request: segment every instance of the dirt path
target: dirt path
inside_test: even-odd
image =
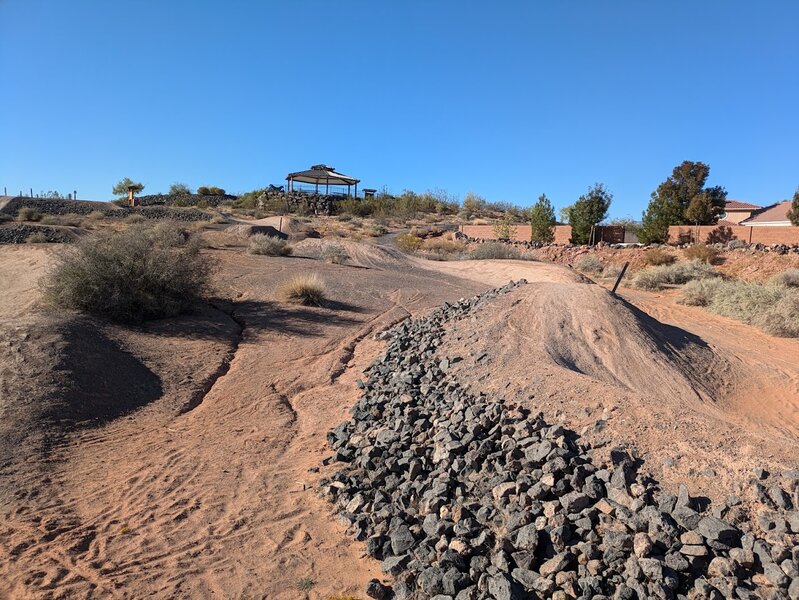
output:
[[[329,516],[329,510],[312,489],[321,474],[312,471],[328,453],[324,434],[344,418],[357,397],[356,378],[382,347],[370,336],[417,311],[478,292],[485,287],[447,278],[321,264],[307,259],[272,259],[220,251],[223,264],[219,285],[222,294],[236,299],[234,318],[244,326],[243,336],[229,368],[196,408],[181,416],[157,408],[166,396],[147,409],[76,435],[49,457],[52,469],[39,494],[17,499],[14,510],[6,512],[0,554],[0,596],[47,598],[56,591],[69,597],[170,598],[304,598],[297,586],[303,580],[318,582],[308,591],[309,598],[326,598],[333,594],[361,593],[368,578],[379,575],[373,563],[362,560],[362,549],[350,543]],[[328,282],[332,308],[293,308],[273,302],[277,284],[292,273],[318,270]],[[168,358],[169,340],[162,351]]]

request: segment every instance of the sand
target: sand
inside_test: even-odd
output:
[[[193,315],[128,329],[68,313],[53,314],[37,306],[37,278],[46,271],[54,250],[41,247],[0,248],[0,321],[4,364],[0,416],[13,414],[14,424],[31,428],[30,443],[7,449],[0,484],[0,598],[328,598],[335,593],[362,596],[365,582],[379,574],[379,565],[365,557],[362,545],[347,539],[314,489],[322,459],[329,455],[324,433],[344,419],[358,395],[355,381],[383,346],[373,335],[406,317],[523,276],[532,283],[489,306],[483,320],[465,323],[449,333],[447,351],[470,357],[456,367],[473,385],[543,410],[605,445],[629,444],[667,485],[686,477],[694,491],[734,488],[751,465],[781,465],[796,461],[798,370],[789,359],[799,354],[799,341],[771,338],[747,326],[675,304],[672,296],[623,291],[629,304],[566,268],[544,263],[497,261],[439,263],[406,259],[391,249],[347,242],[352,264],[332,265],[307,257],[319,250],[316,239],[298,243],[298,257],[249,256],[240,248],[207,250],[220,261],[214,305]],[[330,302],[323,308],[299,308],[276,301],[277,287],[291,275],[316,272],[327,282]],[[92,407],[114,407],[113,391],[138,385],[145,402],[89,422],[64,418],[82,408],[81,394],[94,393]],[[306,577],[316,582],[306,594],[296,587]],[[473,364],[477,352],[490,352],[488,364]],[[45,415],[32,409],[46,399],[51,412]],[[673,326],[665,327],[635,307]]]

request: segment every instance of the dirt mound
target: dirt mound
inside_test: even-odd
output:
[[[225,229],[225,234],[241,238],[248,238],[253,235],[260,234],[276,237],[283,239],[287,239],[288,235],[279,231],[279,230],[270,225],[256,225],[241,223],[236,223]]]
[[[596,284],[557,282],[535,282],[484,309],[480,317],[450,330],[445,349],[450,355],[464,358],[452,366],[475,391],[498,394],[566,422],[570,428],[584,433],[596,446],[625,445],[635,448],[666,485],[688,483],[693,491],[717,498],[737,488],[750,470],[763,464],[764,456],[769,456],[775,469],[787,469],[799,459],[791,424],[775,419],[752,420],[751,411],[729,400],[750,383],[751,373],[742,370],[740,360],[684,330],[657,321]],[[779,401],[764,385],[758,402],[764,405]]]
[[[294,245],[295,254],[316,258],[323,257],[326,248],[339,247],[348,257],[344,260],[344,264],[376,269],[393,270],[409,268],[410,262],[406,256],[395,247],[360,242],[344,239],[312,239],[308,238]]]

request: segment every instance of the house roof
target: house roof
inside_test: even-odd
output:
[[[752,216],[742,221],[742,224],[778,222],[789,222],[787,214],[792,205],[791,201],[783,201],[753,212]]]
[[[727,200],[725,204],[725,209],[729,211],[730,210],[750,210],[757,209],[761,208],[761,206],[746,202],[735,200]]]
[[[339,185],[350,185],[359,183],[360,180],[340,173],[336,172],[333,167],[325,165],[314,165],[309,170],[293,173],[289,173],[285,179],[305,183]]]
[[[726,227],[738,226],[739,224],[734,222],[721,219],[717,221],[716,225]]]

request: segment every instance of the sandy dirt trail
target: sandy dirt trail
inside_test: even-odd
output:
[[[313,488],[321,473],[311,471],[328,454],[325,432],[344,419],[357,397],[356,378],[382,348],[370,335],[418,311],[479,292],[486,286],[428,274],[327,265],[306,259],[253,257],[237,252],[220,252],[220,294],[235,299],[232,305],[222,305],[242,327],[242,335],[226,373],[219,378],[199,405],[182,416],[158,408],[168,397],[105,426],[76,433],[49,455],[47,479],[31,493],[15,499],[0,533],[0,596],[14,597],[225,598],[328,598],[331,594],[361,593],[369,578],[379,575],[375,564],[362,560],[363,550],[346,538]],[[318,271],[328,282],[331,302],[328,308],[291,307],[274,302],[276,285],[291,274]],[[149,349],[148,365],[169,359],[173,343],[165,336],[160,352]],[[307,594],[296,587],[303,578],[317,582]],[[200,339],[194,341],[198,350],[208,341]]]

